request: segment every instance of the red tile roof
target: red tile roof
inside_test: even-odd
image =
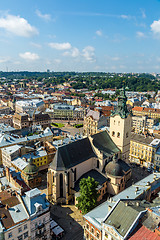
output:
[[[132,237],[128,239],[132,240],[160,240],[160,236],[159,236],[154,232],[153,232],[145,227],[146,226],[141,226],[143,227],[140,227],[138,231],[133,235],[132,236]]]
[[[151,108],[147,108],[135,106],[132,110],[133,111],[137,111],[142,112],[140,111],[147,112],[153,112],[160,113],[160,109]]]

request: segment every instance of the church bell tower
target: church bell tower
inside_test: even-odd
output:
[[[118,105],[114,111],[112,111],[110,118],[110,135],[115,144],[118,146],[121,151],[122,160],[126,161],[127,163],[129,160],[130,143],[131,135],[131,122],[132,118],[131,114],[128,110],[126,105],[127,99],[125,91],[125,83],[123,83],[123,88],[120,93],[120,95],[118,98]]]

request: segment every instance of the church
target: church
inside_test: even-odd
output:
[[[126,104],[127,98],[125,94],[125,87],[118,98],[118,105],[115,111],[112,112],[110,119],[110,134],[106,131],[102,131],[74,142],[58,147],[56,154],[48,169],[47,180],[47,194],[48,200],[58,203],[64,203],[75,202],[75,198],[79,191],[79,183],[80,179],[90,176],[94,178],[99,183],[98,190],[101,196],[100,200],[106,193],[112,196],[124,190],[127,182],[131,176],[131,168],[127,163],[129,156],[129,148],[131,129],[131,114],[128,112]]]

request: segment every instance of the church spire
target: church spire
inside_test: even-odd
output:
[[[127,99],[127,98],[125,90],[126,90],[125,81],[123,81],[123,88],[121,89],[120,96],[118,96],[118,105],[115,110],[111,113],[111,116],[118,115],[120,115],[121,118],[127,118],[127,117],[130,113],[127,108],[127,103],[126,105]]]

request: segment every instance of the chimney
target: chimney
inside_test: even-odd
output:
[[[6,210],[10,209],[9,208],[8,204],[6,204],[5,207]]]
[[[137,207],[140,206],[140,202],[136,202],[136,205]]]
[[[125,206],[128,206],[129,204],[127,200],[125,203]]]

